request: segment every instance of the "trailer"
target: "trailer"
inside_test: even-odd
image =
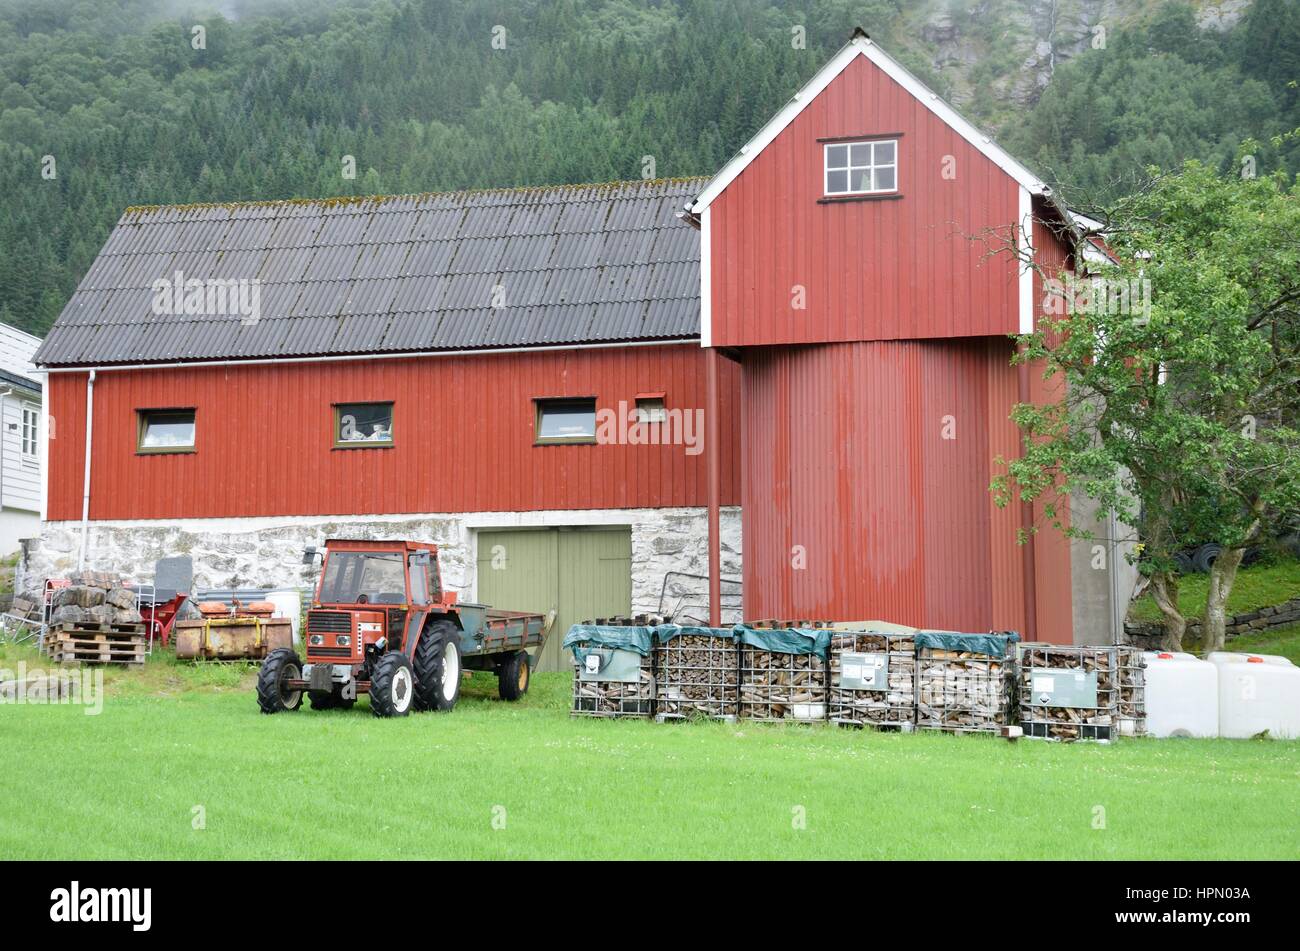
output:
[[[350,708],[361,694],[369,695],[372,713],[380,717],[404,716],[413,711],[451,711],[458,700],[463,670],[495,672],[501,699],[515,702],[527,692],[533,667],[555,617],[493,608],[463,601],[442,586],[436,544],[420,542],[330,539],[322,552],[309,547],[303,563],[313,565],[323,553],[320,577],[304,627],[305,663],[291,647],[270,651],[260,670],[257,692],[260,710],[269,714],[299,709],[304,695],[314,710]]]

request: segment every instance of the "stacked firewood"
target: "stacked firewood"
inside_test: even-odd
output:
[[[653,713],[654,679],[651,667],[651,658],[645,656],[641,661],[639,681],[635,683],[609,680],[595,680],[583,679],[580,671],[575,671],[573,690],[574,704],[572,713],[577,716],[630,717],[648,717]]]
[[[824,720],[826,715],[827,691],[827,662],[815,654],[794,654],[769,651],[745,645],[741,647],[740,717],[744,719],[767,720],[793,719],[800,720]]]
[[[917,727],[958,733],[998,731],[1009,722],[1011,705],[1014,694],[1013,664],[1009,659],[976,652],[947,650],[925,647],[917,651]]]
[[[1120,677],[1119,648],[1035,644],[1022,645],[1019,663],[1019,685],[1020,719],[1026,735],[1066,741],[1082,739],[1111,740],[1115,734],[1119,718]],[[1035,675],[1045,675],[1052,671],[1079,671],[1097,673],[1096,707],[1049,706],[1038,702],[1033,692]]]
[[[1120,731],[1123,735],[1146,735],[1145,678],[1145,662],[1141,648],[1127,646],[1117,647],[1119,670],[1119,694],[1117,703]]]
[[[679,634],[656,644],[655,650],[657,674],[656,687],[657,713],[660,718],[671,719],[694,717],[732,718],[737,715],[739,654],[730,631],[719,630],[716,635],[692,634]]]
[[[915,709],[915,657],[914,642],[911,634],[858,633],[851,632],[832,635],[830,649],[829,717],[834,722],[845,724],[862,724],[888,728],[904,728],[913,724]],[[887,655],[887,690],[861,690],[844,687],[842,683],[842,656],[847,653],[870,653]]]

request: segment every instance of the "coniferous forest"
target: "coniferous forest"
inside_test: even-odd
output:
[[[1108,26],[1104,48],[1084,47],[1052,67],[1049,80],[1027,102],[1005,91],[1024,64],[1009,42],[1034,0],[930,0],[296,0],[236,0],[190,4],[179,0],[0,0],[0,320],[42,334],[53,321],[125,207],[132,205],[410,192],[640,178],[647,173],[669,177],[712,174],[861,24],[910,69],[1068,195],[1112,195],[1149,164],[1167,167],[1193,156],[1227,169],[1244,139],[1253,139],[1260,172],[1300,169],[1298,140],[1269,141],[1300,124],[1300,2],[1256,0],[1240,21],[1219,30],[1197,25],[1201,5],[1183,2],[1124,4],[1127,16]],[[935,64],[934,22],[979,53],[964,62]]]

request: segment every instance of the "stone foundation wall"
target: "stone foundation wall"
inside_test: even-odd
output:
[[[1226,617],[1225,634],[1226,642],[1240,635],[1300,622],[1300,596],[1278,605]],[[1131,622],[1125,624],[1125,634],[1129,643],[1149,649],[1158,649],[1163,639],[1163,626],[1157,622]],[[1199,636],[1201,620],[1188,620],[1186,634],[1190,638]]]
[[[439,544],[443,583],[466,600],[475,596],[476,529],[575,526],[630,526],[632,555],[632,610],[637,613],[658,612],[665,576],[671,572],[707,575],[707,511],[702,508],[649,509],[319,517],[199,519],[173,521],[91,522],[86,567],[144,581],[151,581],[157,559],[186,554],[193,559],[196,589],[306,587],[314,584],[316,569],[300,564],[305,547],[322,544],[327,537],[406,538]],[[81,539],[80,522],[46,522],[39,536],[25,543],[20,574],[24,591],[38,591],[46,577],[65,577],[77,568]],[[741,573],[741,524],[739,507],[725,507],[721,514],[722,576],[739,578]]]

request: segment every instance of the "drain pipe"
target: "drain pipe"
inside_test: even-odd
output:
[[[93,404],[96,373],[95,369],[91,369],[88,376],[86,393],[85,434],[85,449],[83,487],[81,539],[81,546],[78,563],[78,570],[84,570],[88,546],[89,512],[91,489],[91,459],[93,440]]]

